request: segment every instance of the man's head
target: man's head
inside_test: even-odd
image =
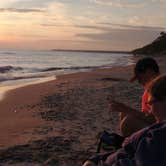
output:
[[[148,101],[147,104],[149,104],[151,106],[151,110],[154,115],[158,121],[165,120],[166,120],[166,110],[165,112],[166,104],[166,74],[164,75],[162,75],[156,78],[149,83],[147,88],[149,95]]]
[[[150,81],[154,78],[154,76],[158,75],[160,73],[158,64],[157,63],[153,58],[148,57],[144,58],[143,58],[138,61],[135,66],[134,70],[134,74],[133,79],[132,77],[130,81],[132,82],[136,80],[138,80],[138,82],[144,86]]]

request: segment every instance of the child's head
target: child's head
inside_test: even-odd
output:
[[[166,74],[159,76],[155,79],[150,82],[148,86],[149,98],[148,104],[152,107],[151,108],[152,112],[156,118],[156,119],[160,121],[166,119]]]

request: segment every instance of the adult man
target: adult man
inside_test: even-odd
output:
[[[115,101],[111,101],[110,104],[110,111],[113,112],[121,112],[120,125],[120,129],[123,136],[125,136],[125,137],[130,135],[136,131],[149,125],[153,123],[154,121],[154,119],[152,115],[150,114],[149,109],[150,109],[148,105],[146,104],[148,99],[148,95],[146,89],[147,86],[149,82],[155,78],[160,74],[159,67],[157,63],[153,58],[147,57],[139,60],[136,64],[134,70],[134,75],[132,79],[130,81],[132,82],[136,80],[138,80],[139,84],[141,84],[144,88],[144,93],[142,97],[142,111],[139,111],[129,107],[122,103],[117,102]]]

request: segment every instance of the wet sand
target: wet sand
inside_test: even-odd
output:
[[[110,113],[108,107],[109,100],[117,100],[140,110],[141,96],[143,89],[136,83],[132,84],[128,82],[133,73],[133,66],[128,66],[126,67],[117,67],[109,69],[103,69],[59,76],[55,80],[47,82],[28,86],[15,89],[8,92],[0,103],[0,164],[5,165],[44,165],[59,165],[63,166],[68,165],[80,165],[85,160],[87,156],[96,152],[97,134],[104,130],[112,132],[119,132],[118,120],[119,118],[117,113]],[[155,57],[161,67],[162,72],[166,72],[166,57]]]

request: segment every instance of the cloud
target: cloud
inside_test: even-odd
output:
[[[166,28],[166,27],[149,26],[138,26],[130,25],[116,24],[104,22],[100,22],[102,23],[98,23],[97,25],[75,25],[75,27],[79,28],[88,29],[92,29],[99,30],[107,32],[117,29],[115,30],[135,30],[139,31],[143,30],[152,31],[164,31]]]
[[[137,1],[132,1],[134,2],[127,0],[122,0],[124,1],[120,0],[91,0],[89,1],[98,5],[105,6],[121,7],[139,8],[148,7],[150,6],[148,5],[160,5],[160,7],[165,8],[166,6],[166,1],[164,0],[152,0],[140,1],[142,0],[135,2]]]
[[[45,27],[56,27],[60,28],[65,27],[73,27],[73,25],[65,24],[58,22],[60,23],[51,23],[47,22],[49,23],[41,23],[40,26]]]
[[[70,29],[70,28],[74,28],[75,30],[75,36],[84,39],[86,38],[98,40],[109,40],[112,33],[114,36],[118,36],[118,38],[122,38],[120,37],[125,35],[126,38],[128,36],[126,35],[142,34],[140,35],[141,37],[143,33],[145,37],[147,32],[147,34],[155,34],[166,30],[166,27],[150,26],[138,26],[130,25],[116,24],[104,22],[102,22],[97,24],[91,25],[87,24],[89,25],[84,24],[80,25],[74,24],[67,24],[55,23],[41,24],[41,26],[46,27],[62,27]],[[122,40],[124,40],[123,38]],[[149,36],[148,37],[149,39]]]
[[[104,46],[105,45],[106,45],[111,48],[114,48],[119,50],[120,48],[124,50],[132,50],[132,49],[140,47],[153,41],[160,33],[160,32],[164,30],[164,28],[158,27],[135,26],[127,25],[116,24],[100,23],[104,26],[78,26],[78,27],[88,29],[93,29],[102,30],[97,32],[95,30],[90,32],[84,31],[86,33],[77,33],[76,36],[83,39],[92,41],[96,43],[99,43]],[[106,27],[103,25],[109,25]]]
[[[100,33],[91,33],[77,34],[77,36],[85,37],[97,40],[108,40],[117,38],[119,40],[126,41],[127,38],[139,38],[141,33],[141,36],[142,38],[142,34],[144,36],[148,36],[149,34],[149,37],[152,33],[156,32],[155,33],[157,32],[158,34],[158,30],[151,30],[143,29],[145,30],[141,29],[111,29],[111,30],[106,32]]]
[[[125,0],[122,1],[118,0],[92,0],[90,1],[98,5],[108,6],[123,7],[136,7],[136,8],[145,6],[146,3],[144,2],[136,2],[138,3],[134,2],[130,2]]]
[[[41,24],[51,26],[59,24],[69,24],[70,22],[69,18],[70,16],[68,14],[68,9],[66,5],[62,3],[53,1],[53,2],[48,4],[45,8],[46,12],[46,15],[45,15],[48,19],[43,20]]]
[[[129,25],[125,24],[127,25],[123,24],[118,24],[103,22],[99,23],[98,24],[104,25],[102,26],[106,25],[114,28],[115,29],[116,28],[117,29],[121,28],[119,29],[135,29],[140,30],[144,29],[151,30],[160,30],[158,31],[166,29],[166,27],[152,26],[142,26],[127,24]]]
[[[162,7],[166,7],[166,1],[164,0],[160,0],[159,3],[160,3]]]
[[[48,6],[46,5],[50,3],[54,0],[1,0],[0,2],[0,6],[4,8],[24,8],[26,5],[26,8],[42,8],[46,6]]]
[[[134,30],[112,30],[112,32],[99,33],[99,34],[92,33],[80,34],[76,34],[80,37],[84,37],[85,39],[100,43],[104,46],[104,44],[108,45],[110,48],[127,50],[131,50],[135,48],[142,47],[142,46],[151,42],[159,35],[159,32],[157,31],[148,31],[144,30],[140,31]]]
[[[39,9],[25,9],[21,8],[23,9],[13,8],[0,8],[0,11],[1,13],[4,12],[19,13],[43,13],[46,11]]]

